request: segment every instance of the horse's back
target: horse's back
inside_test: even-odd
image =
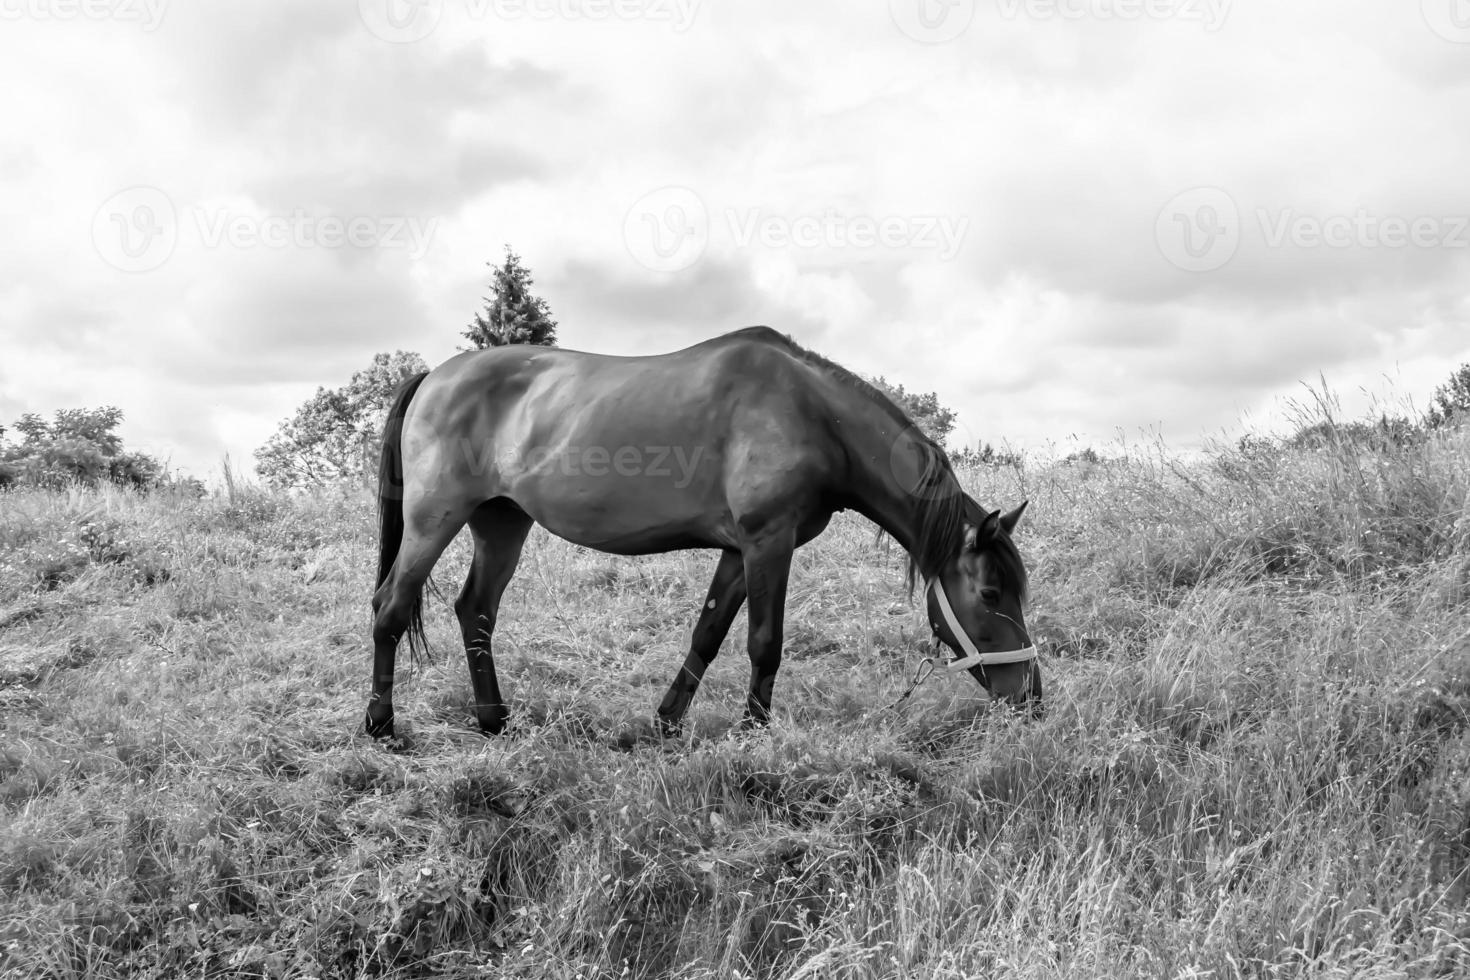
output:
[[[692,421],[715,421],[753,403],[798,396],[810,385],[809,372],[787,337],[768,327],[748,327],[664,354],[623,356],[527,345],[512,345],[461,353],[431,372],[417,398],[418,410],[447,414],[480,411],[527,415],[545,425],[531,425],[531,429],[563,429],[575,420],[590,428],[623,427],[653,438],[662,431],[687,433]],[[554,431],[534,433],[554,439]]]
[[[466,500],[510,499],[554,533],[580,544],[611,551],[635,552],[694,546],[732,546],[744,514],[785,506],[793,492],[803,497],[830,464],[832,451],[812,373],[788,339],[768,328],[748,328],[667,354],[625,357],[554,348],[516,346],[461,353],[429,374],[405,419],[405,444],[415,438],[425,447],[420,483],[425,493],[447,487]]]
[[[701,370],[740,370],[771,359],[797,364],[801,361],[797,346],[787,336],[767,326],[753,326],[732,331],[671,352],[637,355],[616,355],[565,348],[518,344],[461,352],[430,372],[442,383],[488,382],[544,371],[571,371],[586,379],[614,378],[620,375],[648,376]]]

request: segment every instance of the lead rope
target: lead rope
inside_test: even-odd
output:
[[[920,662],[908,686],[898,699],[878,711],[890,711],[899,708],[913,695],[915,691],[933,675],[939,664],[939,642],[937,631],[934,638],[934,645],[930,656],[923,658]]]

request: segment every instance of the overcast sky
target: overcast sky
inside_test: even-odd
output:
[[[856,370],[935,392],[962,415],[956,442],[1064,447],[1156,432],[1180,447],[1279,418],[1283,403],[1323,374],[1353,412],[1370,393],[1423,400],[1470,352],[1470,4],[1462,0],[1373,2],[1240,0],[829,0],[325,0],[235,3],[152,0],[0,0],[0,417],[109,403],[124,409],[127,442],[209,477],[227,450],[239,465],[317,385],[340,386],[378,350],[417,350],[433,365],[453,354],[506,242],[521,254],[559,321],[562,346],[615,353],[665,352],[741,326],[764,322]]]

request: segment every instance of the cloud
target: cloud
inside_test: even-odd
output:
[[[245,257],[228,268],[228,274],[202,285],[169,336],[169,342],[154,349],[151,358],[161,370],[198,381],[221,385],[250,385],[274,381],[328,379],[362,366],[374,351],[392,344],[406,327],[420,320],[415,291],[403,267],[384,262],[349,266],[327,255],[292,256],[288,263],[275,256]]]
[[[943,43],[920,43],[902,4],[698,5],[692,21],[595,19],[577,10],[543,18],[447,0],[440,24],[420,42],[393,44],[374,36],[354,3],[170,4],[156,30],[109,22],[8,21],[0,37],[0,81],[9,91],[0,138],[0,206],[9,216],[0,252],[0,414],[114,402],[128,412],[127,432],[204,470],[226,449],[240,460],[317,385],[340,385],[377,350],[417,349],[433,364],[453,352],[506,242],[530,265],[569,346],[624,354],[669,351],[736,327],[764,322],[862,373],[883,375],[959,408],[962,438],[1035,443],[1164,425],[1184,443],[1269,411],[1319,372],[1367,388],[1386,374],[1429,389],[1470,355],[1470,247],[1458,246],[1456,222],[1470,214],[1470,129],[1457,125],[1470,59],[1416,4],[1146,4],[1169,15],[1122,19],[1113,4],[978,3],[972,22]],[[698,259],[674,272],[642,267],[624,233],[634,203],[666,186],[687,189],[709,217]],[[177,213],[177,247],[154,268],[126,272],[95,234],[100,208],[135,184],[158,189]],[[1183,191],[1204,187],[1225,195],[1234,247],[1208,269],[1181,269],[1178,231],[1211,232],[1202,210],[1167,211]],[[211,238],[231,222],[255,236],[299,218],[313,225],[367,218],[379,236],[359,245]],[[953,254],[912,235],[897,245],[864,244],[851,229],[886,221],[950,223]],[[386,241],[385,221],[417,219],[422,249]],[[1383,229],[1418,222],[1434,232],[1420,244],[1385,244]],[[810,244],[791,240],[792,230],[834,219],[843,234]],[[765,222],[788,238],[742,235],[749,221]],[[1345,242],[1322,242],[1323,230],[1347,227]],[[1222,14],[1206,24],[1184,10]]]
[[[688,346],[715,335],[759,323],[802,338],[821,337],[826,325],[820,320],[774,298],[769,292],[759,289],[750,266],[732,261],[712,260],[698,263],[686,273],[670,276],[629,272],[624,266],[576,261],[549,283],[563,310],[564,344],[579,343],[590,349],[621,353],[657,353]]]

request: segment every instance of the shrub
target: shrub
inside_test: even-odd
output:
[[[124,417],[116,407],[59,410],[49,422],[34,414],[26,414],[14,425],[23,438],[17,445],[0,444],[0,487],[26,485],[50,489],[63,489],[74,484],[93,486],[106,481],[143,490],[156,486],[165,476],[161,462],[145,454],[123,450],[121,439],[115,430]]]

